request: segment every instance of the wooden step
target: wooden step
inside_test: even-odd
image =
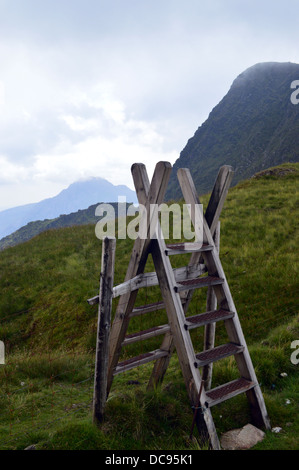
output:
[[[190,253],[207,251],[211,251],[214,247],[211,245],[205,244],[201,244],[194,242],[195,243],[190,242],[186,242],[184,243],[170,244],[166,245],[166,249],[165,251],[166,255],[173,255]]]
[[[157,311],[165,308],[165,305],[163,301],[158,301],[160,302],[157,302],[140,306],[134,308],[129,316],[129,318],[135,317],[141,315],[148,313]],[[182,301],[182,305],[184,305],[186,301],[183,298]]]
[[[175,289],[176,292],[180,292],[185,290],[189,290],[203,287],[207,287],[222,284],[224,283],[224,279],[214,276],[207,276],[199,278],[183,281],[177,282],[177,286],[176,284]]]
[[[204,325],[221,321],[227,320],[234,317],[234,312],[222,309],[207,312],[192,316],[186,318],[184,326],[186,330],[193,329]]]
[[[164,334],[170,330],[170,326],[167,324],[168,325],[163,325],[151,328],[146,330],[140,331],[136,333],[130,334],[126,336],[124,342],[123,340],[122,346],[123,346],[134,343],[140,341],[146,340],[150,338]]]
[[[197,367],[201,367],[213,362],[217,361],[229,356],[241,353],[244,350],[244,346],[239,345],[234,343],[226,343],[228,344],[221,345],[217,347],[204,351],[196,355],[196,359],[195,366]]]
[[[129,359],[119,363],[118,364],[113,374],[114,375],[118,375],[116,374],[122,373],[131,369],[147,363],[169,355],[169,351],[164,351],[160,349],[157,349],[157,350],[145,353],[135,357]]]
[[[240,378],[225,384],[217,387],[207,392],[206,391],[207,400],[205,405],[210,407],[218,404],[232,398],[237,395],[245,392],[256,386],[257,384],[251,381],[244,378]]]
[[[139,306],[134,308],[129,316],[130,318],[151,312],[152,312],[166,308],[163,301],[158,301],[160,302],[157,302],[145,305]]]

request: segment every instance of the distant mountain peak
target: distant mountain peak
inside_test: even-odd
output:
[[[193,137],[189,139],[174,166],[166,197],[176,199],[182,197],[175,173],[179,167],[189,167],[198,190],[202,194],[211,190],[218,171],[219,167],[225,164],[233,166],[235,173],[233,184],[250,177],[255,173],[269,167],[286,162],[299,162],[299,107],[291,103],[291,83],[295,80],[299,80],[299,64],[288,62],[267,62],[254,64],[235,78],[228,92],[220,102],[211,112],[207,120],[198,128]]]
[[[0,212],[0,239],[12,233],[29,222],[48,219],[52,219],[63,214],[68,214],[80,210],[85,209],[94,204],[105,202],[117,202],[119,196],[124,196],[129,203],[137,203],[136,193],[124,185],[114,185],[105,179],[100,177],[93,177],[87,179],[74,182],[64,189],[57,195],[53,197],[45,199],[37,203],[16,207]]]

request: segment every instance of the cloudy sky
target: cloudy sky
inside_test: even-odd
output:
[[[234,79],[247,68],[259,62],[272,61],[299,63],[298,0],[47,0],[0,0],[0,209],[37,201],[54,195],[74,181],[93,176],[101,176],[116,184],[126,184],[133,189],[130,172],[131,163],[144,162],[151,175],[156,161],[165,160],[174,163],[187,141],[207,118],[212,109],[228,91]]]

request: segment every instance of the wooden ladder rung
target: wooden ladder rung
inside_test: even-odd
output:
[[[223,359],[223,358],[238,354],[244,351],[244,346],[233,343],[226,343],[228,344],[221,345],[217,347],[204,351],[196,355],[196,359],[195,366],[197,367],[201,367],[213,362]]]
[[[208,324],[226,320],[234,317],[234,312],[222,309],[207,312],[192,316],[186,318],[184,326],[186,330],[193,329]]]
[[[201,244],[194,242],[195,243],[190,242],[186,242],[184,243],[170,244],[166,245],[166,249],[165,251],[166,255],[173,255],[190,253],[207,251],[211,251],[214,247],[211,245],[205,244]]]
[[[113,374],[114,375],[118,375],[116,374],[122,373],[131,369],[147,363],[169,355],[169,353],[170,352],[159,349],[157,349],[157,350],[141,354],[141,355],[132,358],[119,363],[118,364]]]
[[[139,306],[134,308],[129,316],[129,318],[135,317],[141,315],[163,309],[165,308],[165,305],[163,301],[158,301],[160,302],[157,302],[141,306]],[[183,306],[186,302],[186,300],[184,299],[182,299],[182,304]]]
[[[157,302],[145,305],[139,306],[134,308],[129,316],[129,318],[130,318],[158,310],[165,308],[165,306],[163,301],[158,301],[160,302]]]
[[[123,340],[122,346],[123,346],[134,343],[140,341],[146,340],[153,337],[165,334],[166,332],[170,331],[170,327],[167,323],[167,325],[163,325],[151,328],[146,330],[140,331],[136,333],[130,334],[126,336],[124,342]]]
[[[210,407],[218,404],[232,398],[238,394],[246,392],[257,385],[257,384],[251,381],[244,378],[240,378],[223,385],[221,385],[207,392],[206,391],[207,400],[205,405]]]
[[[199,288],[206,287],[223,284],[224,283],[224,279],[214,276],[206,276],[204,277],[190,280],[182,281],[178,282],[176,286],[175,285],[175,290],[176,292],[180,292],[185,290],[189,290]]]
[[[87,299],[88,304],[91,305],[95,305],[99,303],[99,295],[98,295],[96,296],[95,296],[91,298]]]

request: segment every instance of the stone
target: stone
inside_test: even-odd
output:
[[[245,450],[251,448],[264,439],[265,433],[251,424],[248,424],[242,428],[229,431],[223,434],[220,441],[222,449],[227,450]]]
[[[27,447],[23,450],[36,450],[36,445],[31,445]]]

